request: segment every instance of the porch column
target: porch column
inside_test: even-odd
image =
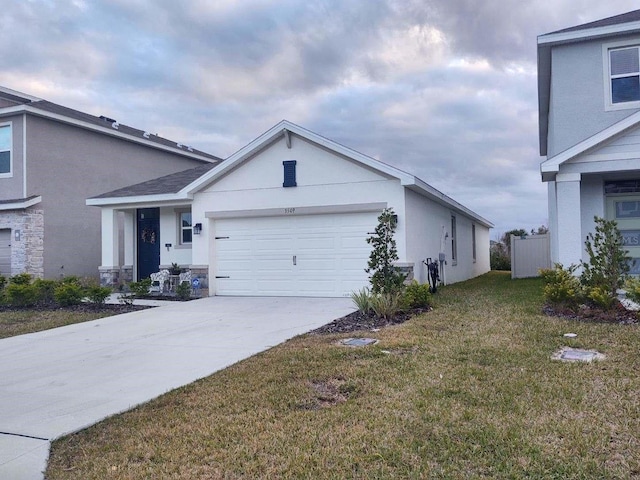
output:
[[[119,277],[120,269],[118,264],[119,254],[118,230],[117,211],[112,208],[102,208],[101,213],[101,218],[102,258],[102,264],[99,269],[100,273],[100,283],[104,286],[113,286],[119,284]]]
[[[136,219],[135,210],[125,210],[124,215],[124,264],[122,268],[122,281],[127,283],[133,281],[133,272],[135,257],[136,238],[135,237],[135,221]]]
[[[580,184],[581,176],[578,172],[569,174],[557,174],[556,179],[557,223],[557,261],[567,267],[573,264],[578,265],[582,259],[583,241],[582,237],[581,218]]]

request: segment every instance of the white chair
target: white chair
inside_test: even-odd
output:
[[[168,270],[165,269],[158,272],[150,274],[150,276],[152,283],[149,289],[149,293],[155,292],[160,293],[164,292],[164,287],[165,283],[169,280],[170,274]]]
[[[191,271],[187,271],[182,273],[181,274],[180,272],[178,285],[180,285],[184,282],[188,282],[190,286],[191,284],[192,276]]]

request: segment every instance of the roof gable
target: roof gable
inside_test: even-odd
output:
[[[640,112],[636,112],[613,125],[590,137],[553,157],[552,157],[541,163],[541,170],[543,181],[552,180],[556,173],[558,173],[561,165],[572,160],[588,151],[592,153],[608,145],[614,145],[617,138],[625,133],[629,132],[640,126]]]
[[[412,182],[416,179],[411,175],[358,152],[312,132],[290,122],[283,120],[259,137],[225,160],[219,167],[212,170],[185,188],[185,192],[192,194],[203,189],[208,185],[219,180],[255,157],[260,152],[279,140],[283,140],[290,147],[293,133],[309,143],[327,150],[347,160],[360,165],[385,176],[398,179],[404,185]]]

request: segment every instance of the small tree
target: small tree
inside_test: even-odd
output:
[[[373,247],[370,256],[366,272],[370,274],[370,280],[372,288],[372,293],[376,294],[381,293],[385,294],[397,292],[401,290],[405,276],[392,263],[398,260],[396,243],[393,237],[397,224],[397,217],[392,209],[385,209],[378,218],[378,224],[373,235],[366,240]]]
[[[595,290],[601,294],[603,290],[612,299],[616,297],[616,291],[623,286],[629,272],[631,259],[624,249],[623,237],[618,229],[615,221],[608,221],[598,216],[594,217],[596,226],[595,233],[589,233],[585,242],[585,247],[590,259],[588,263],[582,262],[583,271],[580,282],[591,290]]]

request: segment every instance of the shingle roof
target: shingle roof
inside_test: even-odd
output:
[[[103,198],[126,197],[153,195],[172,194],[177,193],[182,189],[203,175],[216,166],[215,164],[206,164],[190,169],[140,183],[122,188],[96,196],[90,198]]]
[[[116,122],[116,120],[108,118],[104,116],[97,116],[86,113],[19,92],[0,86],[0,97],[11,102],[33,109],[55,115],[59,115],[74,121],[78,121],[95,126],[109,129],[145,142],[150,142],[179,151],[188,156],[192,155],[200,160],[204,162],[209,161],[220,162],[220,158],[205,152],[183,145],[177,143],[154,134],[122,124]],[[113,125],[115,121],[117,130]],[[2,108],[0,108],[0,113],[2,113]]]
[[[38,197],[38,195],[33,195],[28,197],[22,198],[10,199],[0,200],[0,205],[3,204],[8,204],[25,202],[34,199]]]
[[[45,100],[29,102],[29,106],[37,109],[67,117],[76,120],[107,128],[111,128],[115,120],[104,117],[99,117],[56,104]],[[215,161],[220,161],[220,158],[202,151],[194,149],[188,151],[186,146],[179,148],[177,143],[153,134],[122,124],[118,124],[117,131],[137,138],[146,140],[166,146],[198,155],[203,156]]]
[[[640,10],[636,10],[591,22],[559,30],[551,33],[562,33],[589,29],[609,26],[633,22],[640,21]]]

